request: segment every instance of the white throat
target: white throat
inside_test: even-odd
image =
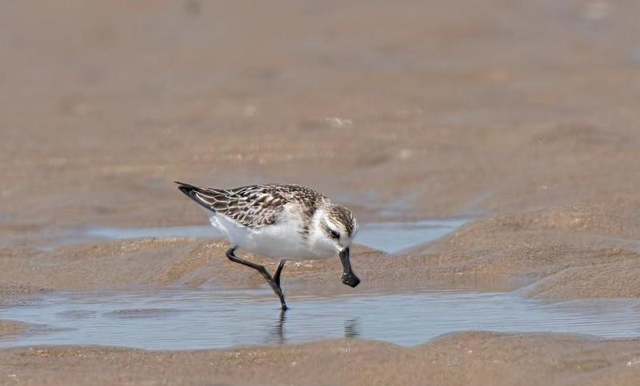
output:
[[[327,206],[323,206],[317,209],[312,218],[309,229],[309,234],[307,240],[311,249],[320,257],[328,257],[338,253],[339,248],[334,241],[328,238],[323,228],[323,222],[327,222]]]

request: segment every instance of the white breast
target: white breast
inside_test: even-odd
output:
[[[248,228],[220,214],[211,214],[210,219],[211,224],[221,232],[229,241],[232,246],[236,246],[240,249],[274,259],[294,260],[295,261],[325,259],[335,254],[335,250],[323,248],[311,245],[300,232],[302,225],[301,215],[287,205],[279,217],[275,224],[255,229]]]

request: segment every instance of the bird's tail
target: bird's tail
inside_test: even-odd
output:
[[[197,203],[209,210],[216,212],[217,207],[222,203],[224,198],[226,195],[224,190],[198,187],[193,185],[177,181],[173,181],[178,185],[178,189]]]

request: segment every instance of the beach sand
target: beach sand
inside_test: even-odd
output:
[[[232,288],[263,288],[264,282],[253,272],[237,268],[224,258],[225,241],[177,238],[62,243],[60,234],[88,226],[152,227],[207,224],[203,211],[176,191],[173,180],[226,188],[260,182],[293,182],[311,186],[353,209],[360,221],[472,218],[470,222],[444,238],[393,257],[361,246],[353,250],[354,266],[364,287],[393,292],[397,285],[481,283],[521,289],[527,297],[548,300],[640,297],[640,27],[637,21],[640,3],[633,1],[543,1],[515,3],[500,0],[445,2],[274,1],[266,3],[223,1],[69,1],[59,2],[6,2],[0,5],[0,177],[0,306],[51,291],[198,288],[204,284]],[[603,340],[585,336],[460,332],[411,348],[363,340],[335,340],[298,345],[169,352],[99,347],[31,347],[0,350],[0,384],[62,384],[397,385],[637,385],[640,373],[640,343],[637,339]],[[343,294],[350,290],[340,284],[338,259],[287,268],[288,294]],[[0,336],[24,333],[29,326],[0,320]]]

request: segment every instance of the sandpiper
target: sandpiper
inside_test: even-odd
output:
[[[350,261],[350,246],[358,231],[358,224],[351,211],[345,207],[334,204],[325,196],[307,187],[289,184],[274,184],[254,185],[230,189],[221,189],[196,186],[176,181],[180,190],[196,202],[208,210],[211,224],[227,238],[231,246],[225,254],[232,261],[256,269],[266,280],[280,300],[282,309],[286,311],[287,307],[280,283],[280,277],[286,261],[320,260],[339,254],[343,268],[342,283],[355,288],[361,281],[353,272]],[[273,259],[279,260],[279,264],[273,276],[263,266],[238,257],[234,254],[238,248]]]

